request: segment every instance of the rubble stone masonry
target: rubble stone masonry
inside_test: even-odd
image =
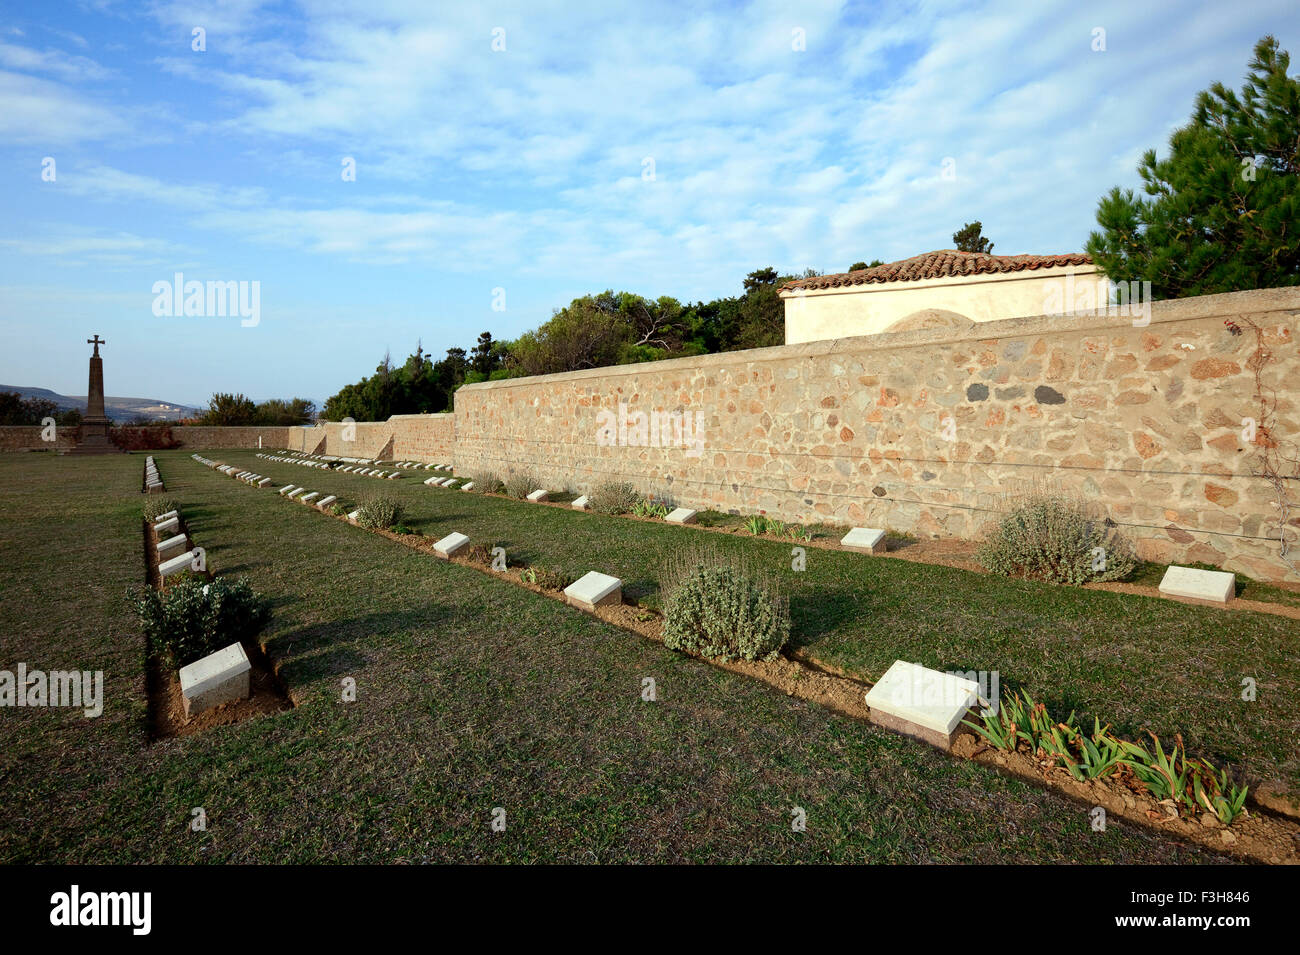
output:
[[[965,328],[898,332],[470,385],[455,393],[455,461],[457,474],[530,468],[546,488],[585,491],[606,480],[624,480],[682,506],[765,514],[796,522],[829,522],[887,528],[926,537],[978,538],[1015,494],[1044,487],[1087,501],[1120,526],[1146,560],[1213,563],[1263,579],[1300,579],[1280,557],[1279,490],[1264,475],[1270,454],[1292,504],[1290,536],[1300,527],[1300,482],[1282,457],[1297,454],[1297,391],[1300,386],[1300,289],[1269,289],[1154,303],[1148,325],[1117,314],[1016,318]],[[1264,382],[1265,406],[1257,394],[1256,367]]]

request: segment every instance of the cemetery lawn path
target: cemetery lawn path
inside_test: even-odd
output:
[[[500,543],[514,560],[581,572],[594,569],[623,578],[625,597],[659,607],[658,569],[665,554],[686,542],[744,553],[775,572],[790,586],[794,649],[871,682],[899,658],[940,670],[999,672],[1002,690],[1022,688],[1062,718],[1075,709],[1089,727],[1094,716],[1134,740],[1150,730],[1166,740],[1181,732],[1191,753],[1240,767],[1256,780],[1276,779],[1300,792],[1300,621],[1267,614],[1193,606],[1158,598],[1025,581],[911,561],[808,547],[806,572],[791,572],[791,543],[593,514],[425,486],[423,470],[389,481],[268,462],[247,451],[211,456],[354,502],[363,495],[383,491],[406,503],[411,527],[435,538],[456,529],[479,543]],[[1254,702],[1241,699],[1246,677],[1258,686]]]
[[[36,453],[0,455],[0,498],[6,517],[0,540],[0,668],[103,669],[107,704],[99,719],[57,709],[0,709],[0,862],[278,862],[1222,862],[1219,856],[1119,822],[1092,833],[1085,806],[663,649],[561,604],[464,566],[449,564],[210,471],[178,452],[157,454],[162,475],[215,573],[243,576],[274,602],[274,619],[261,640],[300,704],[294,709],[179,739],[148,742],[142,642],[122,595],[143,581],[141,454],[77,459]],[[651,558],[683,532],[426,488],[405,478],[384,486],[407,500],[425,533],[459,529],[540,563],[565,562],[622,573],[649,598]],[[353,500],[379,482],[265,464],[246,452],[209,455]],[[826,589],[826,641],[847,615],[835,602],[855,593],[858,609],[874,607],[888,574],[864,586],[823,573],[806,586]],[[357,680],[357,702],[339,700],[343,677]],[[657,680],[658,703],[640,700],[644,677]],[[807,832],[793,832],[790,823],[796,805],[807,811]],[[205,809],[207,832],[188,829],[194,807]],[[506,832],[489,831],[495,807],[506,809]],[[871,564],[862,560],[840,568],[860,578]],[[808,594],[797,612],[806,628]]]

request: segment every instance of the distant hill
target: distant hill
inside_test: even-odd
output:
[[[105,396],[105,415],[115,421],[127,421],[140,417],[170,421],[194,416],[201,413],[202,409],[166,402],[157,399]],[[37,398],[53,401],[59,410],[76,409],[84,413],[86,404],[86,396],[67,396],[42,388],[0,384],[0,392],[17,392],[24,398]]]

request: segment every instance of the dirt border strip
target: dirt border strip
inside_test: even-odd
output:
[[[656,518],[640,517],[631,514],[601,515],[602,516],[718,534],[745,539],[838,552],[859,553],[844,547],[837,541],[805,541],[743,534],[721,527],[713,527],[696,523],[676,525]],[[862,556],[874,559],[880,558],[901,560],[933,566],[942,566],[987,575],[992,573],[973,560],[954,554],[945,558],[932,553],[909,554],[903,549]],[[1205,604],[1213,609],[1225,611],[1253,611],[1300,620],[1300,607],[1235,597],[1228,605]],[[1092,582],[1078,585],[1064,584],[1050,584],[1055,586],[1115,592],[1164,600],[1169,600],[1154,586],[1117,581],[1113,582]],[[480,495],[539,506],[547,506],[569,509],[569,503],[553,501],[526,501],[495,492]],[[1284,583],[1262,582],[1292,590]]]
[[[276,666],[256,639],[242,639],[242,643],[251,665],[249,698],[224,703],[191,718],[185,717],[178,670],[166,666],[152,654],[146,639],[144,666],[146,697],[145,727],[147,745],[197,734],[214,727],[241,722],[259,715],[286,711],[297,707],[297,701]],[[152,522],[142,514],[146,586],[160,592],[165,591],[165,580],[160,576],[157,546],[160,538]],[[177,506],[177,520],[192,552],[195,545],[182,509]],[[216,576],[206,566],[202,572],[186,571],[210,581]]]

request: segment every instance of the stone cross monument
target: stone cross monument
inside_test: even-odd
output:
[[[96,335],[86,342],[95,346],[89,365],[89,379],[86,411],[82,419],[78,444],[70,453],[77,454],[99,454],[116,453],[120,450],[111,442],[108,431],[111,421],[104,415],[104,392],[102,359],[99,353],[99,346],[107,342]]]

